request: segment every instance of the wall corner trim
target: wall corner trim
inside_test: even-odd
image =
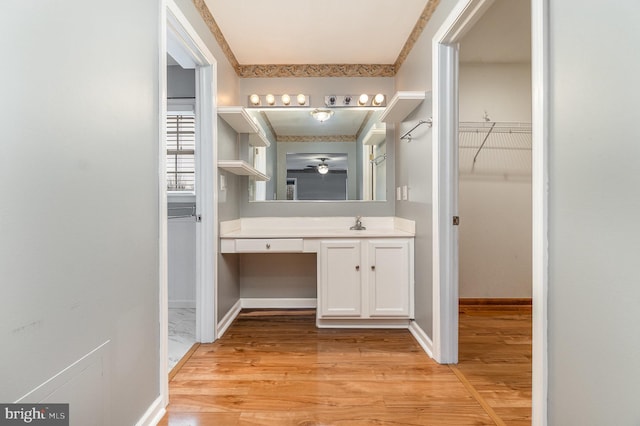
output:
[[[165,408],[163,405],[163,396],[158,396],[152,403],[148,408],[141,418],[136,422],[135,426],[157,425],[165,414],[166,412]]]
[[[423,329],[419,326],[415,320],[412,320],[409,325],[409,330],[418,343],[427,354],[433,359],[433,345],[432,341]]]
[[[221,338],[239,314],[242,308],[242,304],[240,298],[224,316],[218,323],[217,336],[218,339]]]

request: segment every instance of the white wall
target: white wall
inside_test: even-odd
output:
[[[11,403],[67,368],[71,369],[44,386],[51,398],[71,402],[72,423],[133,425],[159,395],[158,152],[159,129],[158,66],[159,2],[152,0],[95,2],[64,0],[39,2],[11,0],[2,3],[0,44],[6,63],[0,70],[2,146],[3,153],[0,157],[0,264],[3,306],[0,310],[0,377],[0,400]],[[47,395],[39,391],[28,397],[27,401],[43,400]],[[71,366],[86,355],[85,369]]]
[[[461,63],[459,74],[459,92],[460,98],[459,121],[483,121],[484,112],[486,111],[492,121],[531,122],[531,64],[497,64]]]
[[[459,231],[459,297],[464,298],[530,298],[532,293],[531,184],[530,166],[518,172],[516,176],[508,175],[522,164],[514,161],[514,165],[504,170],[493,168],[490,175],[475,173],[461,173],[459,184],[459,213],[461,220]],[[492,121],[509,122],[531,122],[531,64],[487,64],[463,63],[460,68],[459,83],[460,121],[483,121],[485,110]],[[479,155],[497,155],[505,161],[516,160],[506,151],[484,151]],[[530,159],[530,152],[520,154]]]
[[[637,329],[640,322],[640,274],[638,264],[640,257],[640,217],[637,213],[640,208],[640,133],[637,97],[640,92],[640,57],[636,54],[640,36],[636,26],[640,15],[640,3],[634,0],[603,2],[591,0],[567,0],[560,2],[549,2],[550,42],[550,100],[549,180],[549,345],[549,425],[640,425],[638,396],[640,389],[640,334]]]
[[[530,298],[532,294],[531,203],[531,179],[477,178],[468,179],[461,176],[459,191],[459,212],[461,220],[459,230],[459,294],[461,298]]]

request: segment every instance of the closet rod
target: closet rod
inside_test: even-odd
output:
[[[495,121],[487,133],[481,145],[475,155],[473,159],[473,165],[475,165],[477,157],[484,146],[486,142],[494,128],[496,124]]]
[[[387,154],[385,153],[378,156],[371,160],[370,161],[371,164],[378,165],[387,159]]]
[[[429,119],[425,120],[419,120],[419,122],[411,129],[405,133],[400,137],[400,140],[408,139],[410,142],[412,139],[411,132],[421,125],[424,124],[429,124],[429,127],[433,127],[432,126],[433,121],[431,117]]]

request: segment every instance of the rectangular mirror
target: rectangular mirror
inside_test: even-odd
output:
[[[379,120],[383,108],[350,107],[326,109],[302,108],[248,108],[247,110],[266,132],[271,144],[264,153],[256,152],[255,161],[263,162],[258,166],[271,171],[271,181],[267,184],[261,183],[250,191],[254,201],[328,201],[352,200],[385,201],[387,184],[386,162],[387,154],[386,125]],[[325,117],[315,117],[313,113],[319,110]]]

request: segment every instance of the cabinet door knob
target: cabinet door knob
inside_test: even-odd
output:
[[[356,266],[355,267],[356,271],[359,271],[360,270],[360,266],[358,265]]]
[[[269,250],[271,246],[268,242],[266,245],[267,250],[268,248]]]
[[[371,268],[372,271],[375,271],[375,265],[372,265]]]

